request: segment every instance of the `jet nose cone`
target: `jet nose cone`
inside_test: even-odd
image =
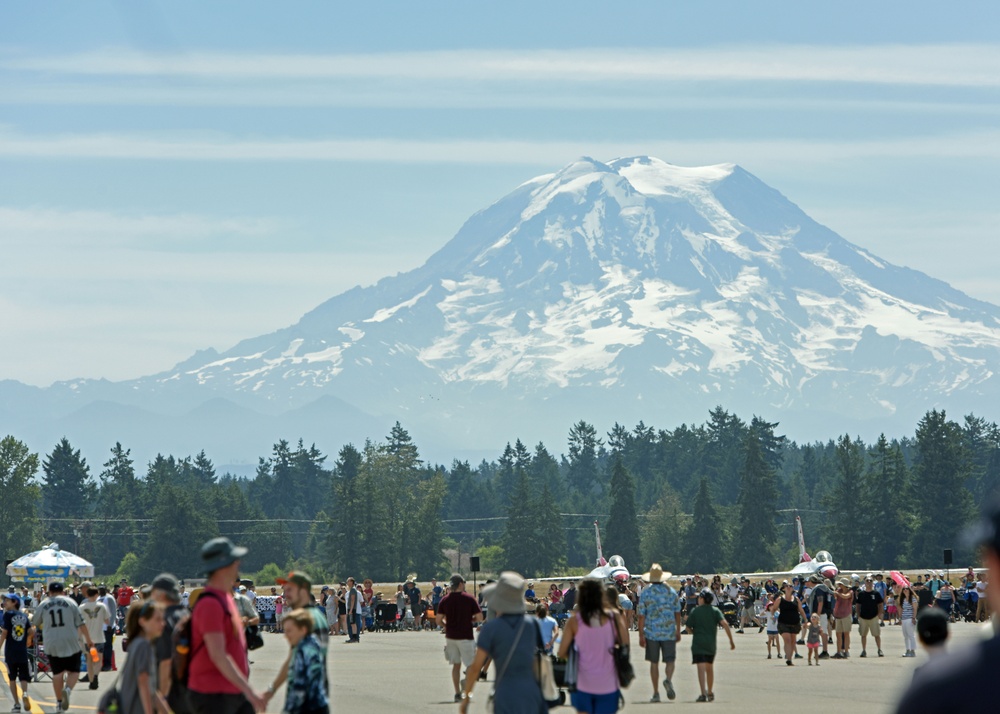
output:
[[[838,573],[838,569],[834,567],[826,567],[821,569],[821,573],[823,577],[831,580],[835,579]]]
[[[629,572],[618,572],[613,575],[613,579],[618,582],[624,583],[628,581],[629,577]]]

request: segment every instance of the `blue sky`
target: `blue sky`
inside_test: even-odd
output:
[[[793,200],[813,217],[884,258],[937,276],[978,298],[1000,304],[997,190],[1000,186],[1000,6],[996,3],[842,3],[820,10],[804,2],[494,3],[326,3],[118,2],[0,4],[0,376],[40,385],[80,376],[120,379],[161,371],[203,347],[227,348],[240,339],[291,324],[304,312],[347,288],[417,266],[456,232],[464,220],[525,180],[587,155],[603,159],[647,153],[684,166],[736,161]]]

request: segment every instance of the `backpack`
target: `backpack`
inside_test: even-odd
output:
[[[193,640],[192,625],[192,620],[195,608],[202,598],[210,596],[220,602],[225,609],[225,604],[215,595],[205,590],[188,612],[184,613],[176,623],[171,634],[171,674],[173,682],[186,687],[188,680],[190,663],[193,659],[195,652],[191,652],[191,644]]]

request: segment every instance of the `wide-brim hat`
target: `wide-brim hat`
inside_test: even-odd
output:
[[[483,598],[491,610],[504,614],[523,614],[526,609],[526,603],[524,595],[526,590],[526,583],[523,577],[516,572],[506,571],[501,573],[497,581],[483,588],[482,592]]]
[[[671,577],[672,573],[663,570],[659,563],[653,563],[648,572],[644,573],[641,577],[642,580],[648,583],[659,583]]]
[[[204,572],[209,574],[232,563],[245,557],[249,551],[244,547],[234,545],[227,537],[217,537],[202,545],[201,554]]]
[[[846,578],[841,578],[837,581],[837,585],[840,586],[847,588],[851,588],[851,582]]]

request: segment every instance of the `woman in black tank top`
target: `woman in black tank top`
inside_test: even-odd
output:
[[[801,658],[798,654],[794,652],[796,635],[801,631],[801,623],[807,619],[801,604],[794,594],[794,590],[791,584],[785,581],[782,586],[782,596],[776,599],[771,606],[771,611],[778,613],[777,621],[779,633],[783,639],[786,662],[787,666],[793,666],[792,657]]]

